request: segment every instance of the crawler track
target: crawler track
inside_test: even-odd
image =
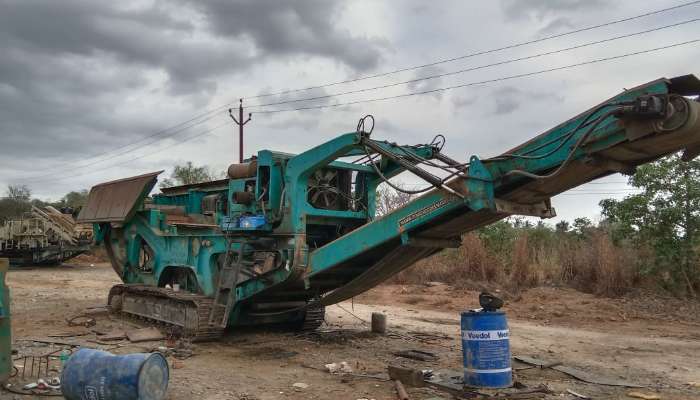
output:
[[[209,315],[213,302],[212,298],[187,292],[175,292],[169,289],[137,285],[116,285],[110,290],[108,303],[114,312],[124,316],[134,317],[165,326],[195,341],[213,341],[218,339],[222,336],[224,329],[208,323]]]
[[[163,326],[167,329],[198,342],[218,340],[223,334],[224,329],[216,325],[209,325],[209,315],[214,301],[212,298],[187,292],[175,292],[169,289],[139,285],[128,285],[122,284],[112,287],[109,294],[108,303],[114,313],[125,316],[142,320],[155,324]],[[316,330],[325,320],[325,307],[320,305],[312,305],[306,309],[304,321],[295,328],[304,331]]]
[[[325,306],[317,305],[310,305],[306,310],[305,317],[300,329],[302,331],[311,331],[315,330],[320,327],[325,320]]]

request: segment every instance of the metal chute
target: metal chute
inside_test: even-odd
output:
[[[86,205],[84,206],[79,215],[77,221],[81,223],[122,223],[130,219],[136,211],[137,206],[152,189],[157,181],[157,176],[164,171],[160,171],[123,179],[108,182],[97,185],[92,188],[89,194]]]

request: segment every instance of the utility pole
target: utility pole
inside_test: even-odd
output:
[[[242,106],[243,99],[240,99],[239,109],[238,107],[239,114],[238,119],[233,115],[233,108],[229,108],[229,115],[238,126],[239,128],[239,163],[243,163],[244,156],[243,143],[243,129],[244,125],[248,123],[251,119],[252,113],[248,113],[248,118],[243,122],[243,104]]]

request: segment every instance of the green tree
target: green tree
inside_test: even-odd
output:
[[[170,177],[162,181],[160,187],[170,187],[174,186],[192,184],[210,181],[218,179],[220,175],[213,172],[211,170],[208,166],[196,166],[191,162],[187,161],[184,165],[176,165]]]
[[[519,229],[516,225],[520,223],[520,220],[514,218],[512,223],[510,219],[502,220],[485,226],[477,230],[478,236],[482,241],[489,252],[497,259],[504,264],[509,263],[513,247],[519,233]]]
[[[29,202],[31,195],[31,190],[25,185],[8,185],[7,192],[7,197],[12,200],[20,202]]]
[[[26,185],[9,185],[6,191],[6,197],[0,199],[0,221],[5,221],[5,220],[17,217],[30,210],[31,206],[30,199],[31,201],[31,191]]]
[[[61,201],[64,206],[69,207],[75,210],[82,208],[86,204],[88,193],[86,189],[78,191],[72,191],[66,194]]]
[[[687,294],[694,297],[700,284],[700,272],[698,268],[698,247],[700,240],[700,161],[681,162],[679,154],[639,167],[637,173],[629,179],[631,185],[642,190],[639,194],[631,195],[620,201],[609,199],[601,201],[602,212],[609,222],[616,240],[628,240],[640,248],[647,246],[653,249],[656,258],[646,263],[643,273],[669,277],[668,282],[678,289],[684,288]]]
[[[577,236],[582,237],[591,232],[592,229],[594,229],[594,225],[590,219],[586,217],[579,217],[574,219],[573,226],[573,231]]]
[[[568,221],[564,220],[562,220],[555,225],[555,229],[557,233],[561,234],[566,233],[570,230],[570,225]]]

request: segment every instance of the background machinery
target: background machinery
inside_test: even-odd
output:
[[[324,307],[357,296],[419,260],[446,248],[460,246],[460,235],[514,214],[547,218],[555,215],[549,198],[571,188],[614,173],[632,174],[636,166],[685,148],[686,160],[700,154],[700,123],[698,119],[700,82],[694,75],[661,79],[630,89],[499,156],[486,159],[473,156],[466,162],[457,162],[441,152],[444,141],[440,136],[430,144],[401,145],[372,138],[373,118],[362,118],[355,132],[344,134],[297,155],[263,150],[245,163],[230,165],[227,179],[169,188],[149,197],[159,171],[94,186],[78,221],[93,223],[97,241],[104,242],[113,267],[125,284],[111,288],[108,301],[114,311],[169,325],[196,340],[215,339],[225,327],[265,323],[281,323],[312,330],[323,321]],[[375,211],[376,187],[407,170],[432,186],[407,204],[380,217]]]
[[[77,224],[71,214],[62,212],[53,207],[49,206],[42,208],[32,206],[31,210],[19,218],[6,221],[0,225],[0,257],[8,257],[13,265],[56,264],[88,251],[92,242],[92,230],[90,225]]]

